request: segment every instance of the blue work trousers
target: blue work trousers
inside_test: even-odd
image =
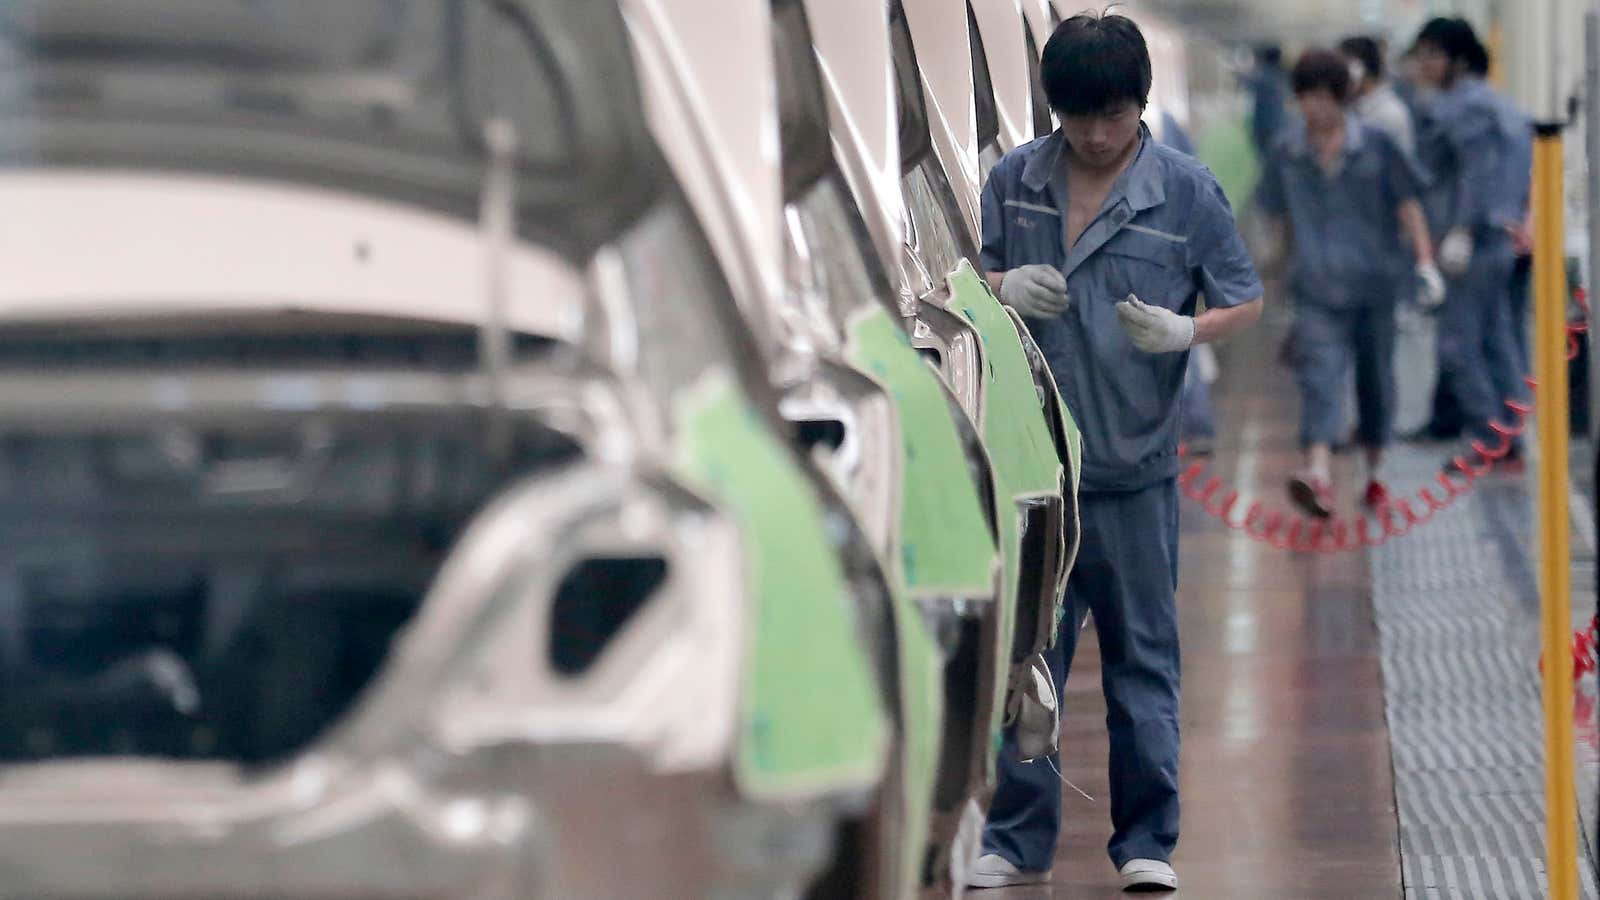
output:
[[[1449,280],[1447,300],[1439,314],[1438,349],[1440,372],[1448,377],[1461,409],[1467,434],[1494,447],[1500,440],[1487,423],[1509,419],[1504,403],[1507,399],[1524,400],[1527,394],[1524,378],[1523,355],[1517,348],[1510,293],[1514,256],[1509,238],[1489,236],[1475,248],[1468,270],[1461,278]]]
[[[1347,373],[1354,362],[1358,420],[1357,437],[1362,446],[1382,448],[1390,441],[1395,403],[1394,352],[1396,335],[1395,302],[1389,298],[1350,308],[1331,307],[1305,302],[1296,307],[1293,337],[1293,362],[1302,402],[1300,436],[1302,447],[1318,444],[1336,445],[1344,440]]]
[[[1510,288],[1510,308],[1511,326],[1517,359],[1522,374],[1529,374],[1532,368],[1528,330],[1529,307],[1531,296],[1531,257],[1517,257],[1514,263]]]
[[[1080,498],[1081,548],[1066,590],[1066,608],[1055,647],[1046,655],[1059,695],[1074,656],[1084,611],[1092,613],[1100,647],[1102,686],[1108,710],[1110,810],[1114,831],[1107,850],[1118,869],[1131,858],[1169,860],[1179,834],[1178,770],[1180,661],[1175,599],[1178,557],[1179,496],[1175,480],[1167,479],[1137,491],[1081,493]],[[984,853],[997,853],[1024,870],[1040,871],[1050,868],[1062,822],[1061,782],[1047,761],[1019,762],[1012,733],[1007,731],[998,766],[998,784],[984,836]]]

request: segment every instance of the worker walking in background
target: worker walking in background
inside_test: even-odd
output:
[[[1101,652],[1101,682],[1108,708],[1110,808],[1113,830],[1107,850],[1127,890],[1172,889],[1178,880],[1169,862],[1179,833],[1179,650],[1175,597],[1178,557],[1179,394],[1190,348],[1237,333],[1260,318],[1262,290],[1219,184],[1203,164],[1154,140],[1140,120],[1153,82],[1150,55],[1139,27],[1121,15],[1079,15],[1061,23],[1043,49],[1041,71],[1044,90],[1062,125],[1056,132],[1010,151],[994,168],[982,192],[983,267],[1002,301],[1025,317],[1083,434],[1079,555],[1064,598],[1068,610],[1047,660],[1059,695],[1076,649],[1083,609],[1092,613]],[[1061,825],[1061,786],[1053,760],[1020,761],[1009,730],[973,886],[994,887],[1048,880]]]
[[[1433,319],[1413,295],[1401,297],[1396,306],[1394,428],[1407,433],[1423,426],[1430,416],[1433,392],[1437,384],[1436,331]],[[1338,45],[1338,51],[1351,67],[1353,110],[1365,123],[1383,132],[1410,158],[1416,156],[1415,127],[1412,110],[1401,98],[1387,75],[1382,45],[1373,37],[1358,35],[1344,38]],[[1353,402],[1346,402],[1346,412],[1356,407]]]
[[[1341,41],[1338,49],[1351,68],[1352,81],[1351,90],[1353,111],[1369,124],[1386,134],[1395,145],[1408,155],[1414,154],[1416,150],[1413,116],[1386,76],[1382,48],[1375,39],[1365,36],[1350,36]]]
[[[1461,411],[1466,437],[1492,447],[1500,443],[1490,424],[1503,417],[1505,399],[1523,399],[1521,355],[1515,350],[1509,291],[1515,264],[1514,235],[1523,222],[1532,156],[1524,120],[1474,72],[1487,70],[1487,55],[1470,24],[1461,19],[1435,18],[1422,27],[1414,46],[1419,80],[1433,90],[1425,128],[1419,137],[1419,152],[1435,179],[1426,201],[1441,268],[1448,280],[1448,299],[1438,317],[1438,352],[1441,376],[1447,378]],[[1520,461],[1520,446],[1513,441],[1509,460]],[[1449,468],[1460,451],[1444,461]]]
[[[1526,327],[1531,276],[1532,232],[1531,209],[1532,151],[1532,121],[1512,99],[1488,84],[1491,62],[1487,47],[1476,41],[1466,61],[1466,77],[1476,83],[1473,89],[1488,92],[1499,112],[1501,132],[1506,142],[1505,175],[1492,186],[1495,190],[1493,217],[1510,238],[1514,263],[1507,291],[1506,324],[1494,324],[1491,339],[1502,344],[1509,338],[1510,351],[1490,350],[1497,390],[1504,398],[1521,399],[1525,395],[1523,378],[1531,369]]]
[[[1444,282],[1433,261],[1432,245],[1420,201],[1421,176],[1407,156],[1384,132],[1359,120],[1348,108],[1352,76],[1347,62],[1332,50],[1307,50],[1291,72],[1291,83],[1302,121],[1287,134],[1265,167],[1256,202],[1289,247],[1289,289],[1296,302],[1292,358],[1302,401],[1300,439],[1306,454],[1304,470],[1289,480],[1291,499],[1305,511],[1319,517],[1331,516],[1335,505],[1331,474],[1331,447],[1340,438],[1346,373],[1354,361],[1359,403],[1358,439],[1366,451],[1368,481],[1363,498],[1368,507],[1381,508],[1388,503],[1388,492],[1379,476],[1382,454],[1390,438],[1393,408],[1393,362],[1396,303],[1418,282],[1432,306],[1444,298]]]
[[[1255,66],[1252,70],[1240,76],[1241,85],[1250,92],[1252,99],[1251,136],[1258,158],[1264,160],[1269,156],[1276,141],[1288,121],[1287,99],[1288,95],[1287,79],[1282,66],[1282,51],[1275,45],[1263,44],[1254,49]]]

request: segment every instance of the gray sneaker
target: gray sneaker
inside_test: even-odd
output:
[[[1020,869],[998,854],[985,854],[978,859],[968,877],[968,886],[974,888],[995,888],[1040,883],[1050,880],[1052,870],[1038,871],[1026,871]]]

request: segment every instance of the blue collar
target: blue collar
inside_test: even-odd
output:
[[[1164,184],[1153,147],[1155,143],[1147,124],[1140,122],[1140,146],[1133,161],[1119,177],[1111,192],[1111,201],[1120,196],[1124,197],[1135,212],[1161,205],[1165,199]],[[1045,139],[1038,151],[1026,162],[1022,178],[1022,183],[1034,192],[1044,191],[1056,170],[1065,141],[1064,133],[1058,129]]]
[[[1315,162],[1315,154],[1310,146],[1307,130],[1302,120],[1297,120],[1287,131],[1284,140],[1284,147],[1291,156]],[[1364,134],[1365,128],[1354,113],[1347,113],[1345,119],[1345,135],[1340,157],[1346,158],[1360,151],[1366,143]]]

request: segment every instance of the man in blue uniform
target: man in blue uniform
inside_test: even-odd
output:
[[[1252,98],[1251,137],[1258,159],[1265,159],[1270,153],[1282,128],[1287,124],[1287,78],[1282,66],[1282,51],[1277,45],[1263,44],[1254,49],[1255,68],[1240,76],[1241,85],[1250,91]]]
[[[1515,262],[1513,235],[1524,219],[1531,154],[1525,120],[1472,71],[1487,59],[1472,28],[1464,20],[1437,18],[1425,24],[1414,46],[1419,80],[1437,91],[1429,106],[1428,124],[1419,136],[1419,154],[1436,178],[1425,203],[1438,247],[1439,265],[1448,278],[1448,298],[1440,313],[1438,346],[1441,375],[1448,379],[1460,407],[1467,436],[1492,447],[1500,441],[1488,423],[1505,417],[1504,399],[1519,399],[1525,394],[1520,381],[1521,355],[1515,348],[1508,293]]]
[[[1229,336],[1259,319],[1262,290],[1219,184],[1199,161],[1157,143],[1139,121],[1151,85],[1151,63],[1143,35],[1126,17],[1081,15],[1061,23],[1043,50],[1042,81],[1062,128],[1009,153],[996,166],[983,190],[981,260],[1001,299],[1026,318],[1084,435],[1080,496],[1081,546],[1066,598],[1069,610],[1049,662],[1059,689],[1072,659],[1083,609],[1092,612],[1099,639],[1110,742],[1111,815],[1114,831],[1107,850],[1128,889],[1175,888],[1170,856],[1178,838],[1179,656],[1174,594],[1177,570],[1179,394],[1190,347]],[[1009,735],[973,886],[990,887],[1047,880],[1060,827],[1062,790],[1052,761],[1019,762]]]
[[[1359,410],[1359,439],[1367,454],[1368,481],[1363,501],[1377,509],[1388,504],[1388,492],[1378,475],[1383,451],[1390,437],[1394,399],[1393,367],[1396,304],[1420,280],[1424,305],[1435,307],[1444,300],[1445,284],[1433,261],[1433,251],[1419,197],[1422,179],[1408,156],[1380,129],[1357,118],[1348,108],[1351,80],[1348,62],[1332,50],[1307,50],[1292,70],[1291,83],[1303,120],[1287,134],[1267,164],[1257,194],[1257,204],[1272,221],[1273,231],[1288,232],[1290,245],[1289,286],[1296,301],[1293,360],[1302,399],[1300,439],[1306,454],[1306,468],[1289,481],[1290,496],[1303,509],[1319,518],[1332,515],[1334,504],[1330,473],[1331,447],[1342,435],[1346,375],[1354,360]]]

